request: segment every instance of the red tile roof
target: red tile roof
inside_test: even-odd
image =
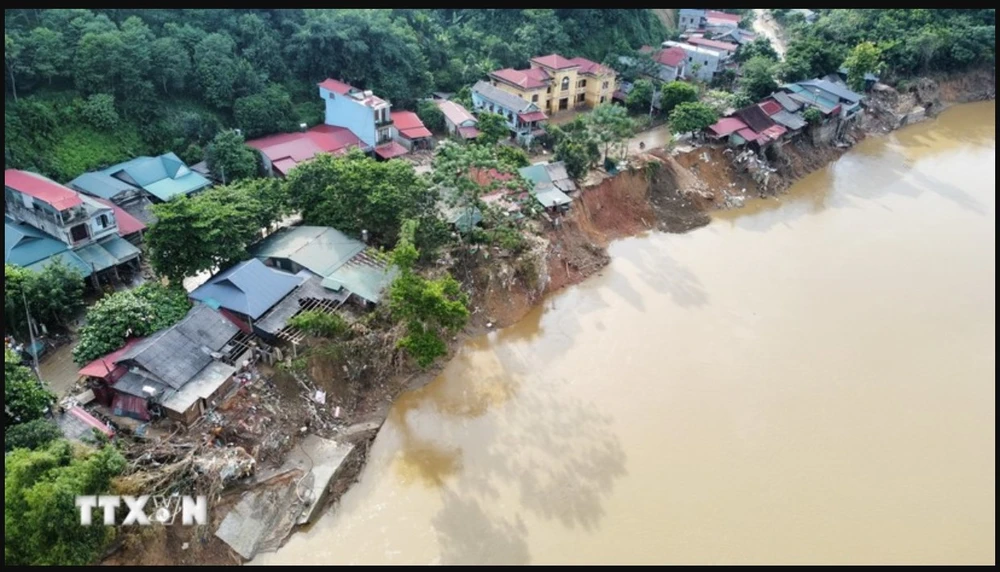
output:
[[[654,53],[654,60],[663,65],[676,68],[686,59],[686,54],[682,48],[674,46]]]
[[[749,142],[756,142],[759,136],[755,131],[749,128],[744,128],[737,131],[737,134]]]
[[[761,108],[768,116],[772,116],[782,110],[782,107],[779,103],[772,99],[768,99],[758,104]]]
[[[721,119],[713,125],[709,127],[709,130],[718,136],[725,136],[730,134],[747,128],[747,126],[741,119],[734,117],[726,117]]]
[[[526,123],[536,121],[542,121],[547,119],[546,113],[539,111],[534,111],[536,112],[520,113],[519,112],[518,116],[521,120]]]
[[[535,89],[543,87],[547,85],[549,79],[548,75],[543,69],[521,70],[515,70],[511,68],[507,68],[491,72],[491,76],[501,81],[506,82],[523,89]]]
[[[458,127],[457,130],[460,136],[464,139],[471,139],[475,138],[479,136],[480,132],[476,127]]]
[[[698,45],[731,52],[735,52],[738,47],[736,44],[714,40],[707,39],[703,37],[692,37],[687,40],[691,45]]]
[[[558,54],[550,54],[550,55],[533,58],[531,61],[538,64],[552,69],[559,70],[577,67],[579,64]]]
[[[400,134],[408,139],[416,139],[420,138],[431,137],[432,133],[428,130],[419,118],[416,113],[408,111],[391,111],[390,116],[391,120]]]
[[[706,18],[713,18],[722,20],[726,20],[737,23],[741,21],[742,17],[736,14],[732,14],[713,10],[706,11]]]
[[[331,78],[329,78],[318,84],[319,86],[337,94],[344,95],[353,90],[354,88],[348,84]]]
[[[264,153],[272,163],[273,167],[283,174],[299,163],[310,160],[320,153],[343,154],[353,147],[364,149],[366,145],[349,129],[327,125],[319,125],[305,132],[279,134],[248,141],[248,145]]]
[[[568,60],[579,66],[578,72],[581,73],[591,75],[600,75],[608,73],[612,71],[607,67],[587,59],[579,57]]]
[[[116,362],[125,352],[145,338],[132,338],[126,342],[124,346],[104,356],[94,360],[79,370],[77,375],[103,378],[113,372],[117,367]]]
[[[61,211],[79,205],[83,202],[78,193],[41,175],[15,169],[5,169],[5,186],[32,197],[50,205],[58,211]]]
[[[146,225],[117,205],[105,199],[93,197],[94,200],[109,207],[113,210],[118,229],[119,235],[123,237],[130,235],[134,233],[146,230]]]
[[[384,159],[390,159],[404,155],[408,153],[407,149],[397,142],[393,141],[392,142],[376,147],[374,151],[380,157]]]

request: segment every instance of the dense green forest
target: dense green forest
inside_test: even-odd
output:
[[[5,165],[34,170],[64,181],[86,171],[142,154],[174,151],[189,163],[202,160],[204,147],[221,127],[240,127],[248,137],[319,123],[323,114],[314,84],[329,76],[375,91],[399,108],[413,108],[417,100],[436,90],[455,91],[480,79],[490,70],[508,66],[525,66],[529,57],[552,52],[604,61],[610,54],[661,41],[667,32],[650,10],[493,9],[303,10],[162,9],[5,9]]]
[[[872,42],[878,49],[882,65],[882,80],[892,82],[926,73],[960,71],[973,66],[992,66],[995,61],[995,9],[822,9],[815,23],[809,24],[797,13],[779,9],[773,11],[778,21],[784,25],[789,39],[783,75],[787,80],[799,80],[829,73],[841,65],[852,48],[862,42]]]

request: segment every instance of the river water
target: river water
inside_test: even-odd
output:
[[[515,326],[469,342],[434,383],[401,398],[375,442],[361,480],[311,530],[295,535],[279,553],[258,556],[259,564],[442,563],[994,563],[995,554],[995,103],[950,108],[937,120],[863,142],[833,165],[804,179],[782,200],[759,201],[686,235],[653,234],[613,243],[613,262],[598,276],[556,295]]]

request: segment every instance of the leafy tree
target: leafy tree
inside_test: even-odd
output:
[[[115,100],[113,95],[102,93],[98,93],[90,96],[83,102],[80,109],[82,118],[96,128],[104,130],[112,130],[118,125],[120,118],[115,106]]]
[[[50,84],[55,80],[66,76],[71,53],[62,33],[43,27],[37,27],[32,30],[25,39],[24,43],[29,69],[40,78]]]
[[[564,162],[567,172],[574,180],[582,180],[601,153],[598,151],[596,159],[585,142],[573,139],[566,139],[556,144],[554,151],[557,160]]]
[[[782,68],[782,77],[787,81],[799,81],[823,76],[837,71],[845,56],[843,46],[836,42],[830,42],[811,37],[795,37],[788,44]]]
[[[712,90],[705,95],[704,102],[715,110],[720,116],[725,115],[728,110],[735,107],[734,103],[735,99],[734,94],[725,91],[717,90]]]
[[[451,206],[485,213],[486,206],[481,199],[482,196],[500,188],[523,189],[526,184],[515,171],[516,167],[498,158],[502,149],[517,149],[507,146],[461,145],[453,141],[444,141],[438,147],[433,162],[432,181],[444,190],[444,196]],[[492,172],[513,177],[505,183],[489,175]],[[463,229],[471,236],[473,228]]]
[[[519,169],[530,165],[529,155],[521,148],[507,145],[503,145],[495,147],[497,159],[502,165],[506,165],[512,169]]]
[[[778,61],[778,55],[768,38],[761,36],[746,44],[741,45],[737,50],[734,57],[735,61],[742,63],[747,61],[755,57],[761,57],[776,62]]]
[[[229,130],[218,133],[207,147],[205,152],[208,169],[225,183],[254,177],[258,175],[261,169],[259,156],[256,150],[246,145],[243,136],[234,130]]]
[[[257,193],[271,192],[272,183],[255,184],[238,182],[231,185],[215,187],[191,197],[181,195],[165,203],[152,206],[158,220],[147,231],[146,242],[150,250],[150,262],[158,272],[175,282],[204,271],[226,266],[249,257],[247,249],[260,235],[262,228],[270,225],[280,213],[266,212]],[[272,203],[271,208],[281,208]]]
[[[75,505],[76,496],[107,494],[112,478],[122,472],[127,464],[124,458],[111,444],[96,452],[75,454],[69,442],[58,439],[42,450],[16,449],[5,458],[5,566],[88,565],[96,561],[113,535],[114,528],[101,526],[99,509],[94,511],[95,526],[81,526],[79,509]]]
[[[654,96],[654,87],[652,82],[647,79],[639,79],[633,83],[633,88],[628,94],[626,100],[626,105],[629,110],[634,113],[648,113]]]
[[[62,431],[57,425],[45,418],[39,418],[28,422],[6,427],[4,432],[5,444],[5,452],[9,452],[15,449],[38,449],[46,446],[53,441],[62,438]]]
[[[760,100],[774,92],[778,87],[775,77],[777,67],[774,61],[761,57],[754,57],[746,62],[742,67],[739,83],[741,91],[745,93],[754,101]]]
[[[603,104],[597,106],[586,118],[589,131],[596,141],[603,146],[603,156],[608,157],[612,148],[624,144],[622,143],[635,132],[635,122],[629,117],[626,108],[612,104]]]
[[[194,57],[195,74],[205,100],[217,108],[227,108],[231,106],[234,99],[234,89],[239,71],[235,52],[236,46],[232,38],[227,34],[216,32],[204,37],[195,48]]]
[[[508,137],[510,132],[506,120],[501,114],[482,111],[477,115],[477,127],[480,133],[476,140],[477,144],[484,145],[495,145],[500,141]]]
[[[20,67],[21,63],[20,57],[24,46],[5,32],[5,66],[9,75],[11,88],[14,101],[17,102],[17,94],[15,70]]]
[[[399,270],[399,274],[390,287],[390,312],[396,320],[406,325],[406,335],[397,342],[421,367],[428,367],[438,358],[447,354],[447,345],[442,337],[443,333],[454,334],[465,325],[469,317],[468,298],[457,281],[449,273],[431,281],[417,274],[414,267],[419,257],[419,252],[412,242],[417,224],[413,221],[407,221],[400,233],[400,239],[391,256],[393,263]]]
[[[698,101],[698,91],[697,87],[689,83],[681,81],[673,81],[665,84],[662,89],[660,101],[661,112],[669,114],[679,103]]]
[[[123,70],[128,64],[123,58],[125,47],[120,31],[116,30],[101,32],[88,32],[82,38],[75,52],[74,65],[74,78],[77,89],[84,94],[115,92],[121,88]]]
[[[565,162],[568,174],[574,179],[579,180],[586,176],[587,171],[599,162],[601,155],[600,143],[594,135],[588,121],[582,116],[578,116],[573,120],[560,126],[549,126],[548,129],[555,142],[554,152],[557,160]]]
[[[732,105],[734,108],[741,109],[748,106],[753,104],[754,100],[746,91],[740,90],[733,94]]]
[[[167,287],[155,282],[150,282],[133,289],[116,292],[99,300],[87,313],[86,324],[80,331],[80,341],[73,351],[73,360],[81,366],[118,349],[131,337],[143,337],[170,326],[182,319],[191,307],[183,287]]]
[[[736,81],[736,70],[725,68],[717,71],[713,76],[710,82],[710,86],[715,89],[726,90],[731,90]]]
[[[432,101],[423,100],[418,105],[416,113],[427,128],[434,132],[441,133],[445,131],[446,127],[445,116],[439,107]]]
[[[817,108],[811,107],[803,111],[803,117],[809,124],[813,125],[818,124],[822,122],[823,116],[821,112]]]
[[[55,400],[55,396],[37,379],[32,371],[21,364],[21,358],[14,352],[5,347],[5,370],[4,379],[6,415],[5,420],[5,428],[20,423],[24,423],[40,418],[45,414],[47,409]]]
[[[192,67],[190,53],[177,38],[166,36],[155,40],[151,47],[152,58],[151,71],[151,80],[157,85],[161,87],[164,93],[169,93],[177,91],[182,91],[186,88]]]
[[[865,84],[864,78],[866,74],[878,74],[881,69],[881,50],[870,42],[861,42],[853,48],[845,60],[844,65],[847,69],[847,82],[852,89],[859,92],[863,91]]]
[[[36,272],[12,265],[5,265],[5,323],[12,331],[27,333],[25,304],[26,300],[33,320],[52,326],[63,326],[84,304],[83,298],[84,282],[81,274],[58,259],[54,259],[44,266],[41,272]]]
[[[682,133],[699,132],[715,123],[718,119],[717,113],[709,106],[703,103],[697,102],[687,102],[679,105],[671,112],[670,117],[671,130],[675,133]]]
[[[325,153],[291,171],[287,179],[287,191],[292,208],[300,210],[307,224],[330,226],[359,237],[362,230],[367,230],[373,242],[382,245],[393,244],[397,238],[402,221],[409,218],[418,219],[435,218],[437,196],[424,179],[415,173],[412,163],[402,160],[378,162],[355,149],[347,155],[335,157]]]
[[[295,113],[290,96],[281,85],[274,84],[268,87],[262,92],[237,99],[234,104],[234,115],[237,125],[251,138],[295,129]]]

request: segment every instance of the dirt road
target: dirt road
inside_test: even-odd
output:
[[[786,47],[780,27],[767,9],[754,9],[755,17],[753,23],[753,28],[756,33],[764,37],[768,38],[777,53],[779,58],[783,60],[786,51]]]

